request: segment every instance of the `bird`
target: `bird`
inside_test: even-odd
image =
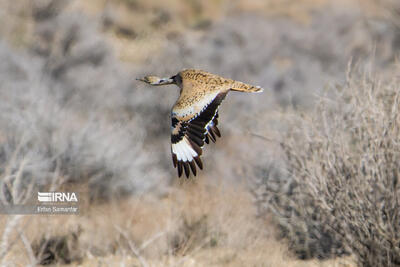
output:
[[[202,70],[194,69],[185,69],[168,78],[162,78],[151,75],[136,79],[153,86],[161,86],[174,84],[180,88],[180,95],[173,107],[171,113],[171,150],[173,166],[177,169],[179,178],[184,171],[188,179],[191,171],[195,177],[197,173],[196,165],[202,170],[203,164],[200,158],[205,143],[209,144],[210,140],[215,143],[218,137],[222,136],[217,126],[219,117],[218,110],[221,103],[225,98],[229,91],[233,91],[255,93],[263,92],[263,88],[238,81],[222,77]]]

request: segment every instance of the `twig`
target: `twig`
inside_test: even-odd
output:
[[[277,140],[271,139],[261,135],[255,133],[249,132],[249,134],[253,136],[261,139],[265,141],[276,143],[281,143]]]
[[[177,266],[181,264],[185,261],[186,261],[188,257],[192,254],[192,255],[197,252],[201,249],[208,243],[210,242],[211,238],[212,237],[208,237],[206,238],[205,238],[203,242],[198,246],[191,251],[191,253],[181,258],[178,262],[173,265],[173,266]]]
[[[0,247],[0,260],[4,260],[4,258],[15,243],[16,239],[11,242],[9,240],[12,232],[19,222],[19,220],[24,216],[20,215],[14,215],[16,216],[9,217],[9,219],[4,230],[1,240]],[[0,262],[1,264],[3,261]]]
[[[119,227],[115,225],[114,224],[115,229],[125,238],[128,243],[129,247],[132,252],[138,259],[142,267],[148,267],[149,265],[145,259],[140,255],[140,251],[138,250],[133,242],[123,230]]]
[[[35,256],[31,245],[29,241],[26,237],[22,229],[19,228],[18,231],[20,237],[25,248],[26,249],[31,262],[32,263],[28,266],[36,266],[37,264],[37,260]]]
[[[165,235],[165,234],[164,230],[163,232],[160,232],[156,234],[152,237],[144,242],[142,242],[144,243],[140,246],[139,251],[143,251],[145,248],[156,240],[158,239],[164,235]]]

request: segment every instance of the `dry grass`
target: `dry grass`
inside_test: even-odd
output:
[[[265,219],[256,217],[256,211],[249,194],[241,187],[219,187],[194,183],[187,183],[171,188],[170,192],[161,199],[145,196],[128,198],[115,202],[100,204],[81,205],[82,213],[78,216],[47,216],[1,217],[1,232],[8,226],[12,229],[7,239],[11,245],[2,259],[2,264],[27,265],[35,261],[33,255],[41,259],[47,258],[49,263],[65,264],[69,263],[90,266],[101,264],[116,266],[122,264],[146,266],[297,266],[351,266],[350,259],[343,259],[321,262],[315,260],[301,261],[294,259],[287,250],[284,244],[274,240],[273,230]],[[18,220],[12,224],[10,220]]]

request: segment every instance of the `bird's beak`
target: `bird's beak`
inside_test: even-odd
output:
[[[138,81],[144,82],[148,84],[152,84],[153,83],[155,79],[153,78],[154,79],[149,79],[153,77],[147,76],[146,76],[142,78],[136,78],[137,82]]]

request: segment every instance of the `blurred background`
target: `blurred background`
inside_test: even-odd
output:
[[[346,0],[340,1],[318,0],[84,0],[1,0],[0,5],[0,156],[1,200],[10,203],[21,203],[31,186],[37,190],[76,190],[82,197],[80,216],[1,216],[1,231],[0,260],[4,266],[44,264],[162,266],[353,266],[352,254],[332,238],[325,247],[317,242],[311,249],[307,240],[299,243],[282,238],[288,235],[271,212],[270,202],[281,188],[272,195],[265,188],[266,181],[274,180],[280,183],[289,179],[285,154],[281,147],[284,137],[291,128],[290,117],[315,113],[315,103],[321,96],[334,97],[326,89],[347,85],[349,72],[378,73],[384,78],[396,76],[397,58],[400,47],[400,4],[394,0]],[[172,76],[184,68],[197,68],[266,88],[264,93],[255,95],[231,93],[222,104],[220,115],[221,140],[205,147],[203,161],[205,168],[194,180],[178,179],[170,157],[170,111],[180,92],[174,87],[149,87],[134,80],[148,74]]]

